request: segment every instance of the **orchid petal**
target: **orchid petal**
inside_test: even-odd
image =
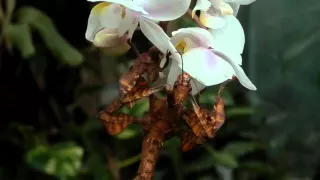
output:
[[[228,56],[221,52],[213,50],[213,51],[216,55],[221,57],[221,58],[225,60],[231,65],[235,72],[235,74],[241,84],[245,87],[251,90],[257,90],[257,88],[255,86],[247,76],[241,67],[233,61]]]
[[[142,17],[139,19],[140,27],[140,28],[143,34],[147,37],[149,41],[155,45],[163,54],[166,54],[168,50],[173,53],[178,52],[170,41],[170,39],[160,26],[156,24],[148,19]]]
[[[126,14],[123,20],[122,20],[118,29],[118,36],[121,37],[127,32],[128,32],[128,38],[131,38],[134,32],[138,25],[138,20],[133,14],[135,13],[129,9],[124,9],[126,10]]]
[[[247,5],[252,3],[257,0],[223,0],[227,3],[232,3],[242,5]]]
[[[207,13],[208,12],[201,11],[200,15],[200,19],[199,17],[201,23],[205,26],[212,29],[217,29],[221,28],[226,24],[225,19],[222,18],[224,17],[217,16],[213,16]]]
[[[197,2],[195,6],[192,11],[192,18],[194,18],[194,16],[197,10],[201,10],[207,12],[211,6],[211,3],[207,0],[197,0]]]
[[[213,48],[219,51],[225,51],[225,50],[234,52],[235,53],[242,54],[244,48],[245,40],[245,36],[244,31],[240,23],[237,18],[231,15],[224,17],[226,23],[224,27],[219,29],[209,30],[211,33],[213,38],[214,44]]]
[[[103,50],[101,51],[107,55],[112,56],[119,56],[124,54],[128,52],[131,47],[130,46],[127,42],[121,42],[117,44],[117,45],[109,47],[103,47],[99,49]]]
[[[233,15],[236,17],[239,11],[240,5],[239,4],[231,3],[230,4],[231,8],[232,6],[233,11]]]
[[[148,14],[148,12],[147,12],[140,6],[134,1],[128,0],[89,0],[87,1],[94,2],[100,2],[100,1],[113,3],[115,4],[119,4],[128,8],[129,9],[139,12],[143,13],[144,14]]]
[[[96,33],[96,34],[94,38],[93,44],[98,47],[110,47],[114,46],[120,42],[119,38],[115,30],[112,31],[108,29],[104,29]]]
[[[210,0],[211,4],[214,8],[219,9],[219,8],[222,2],[223,4],[224,0]]]
[[[180,63],[178,65],[181,69],[183,65],[183,67],[184,71],[188,73],[194,78],[198,80],[198,81],[206,86],[210,86],[218,84],[225,81],[225,80],[229,79],[233,76],[234,72],[232,68],[228,63],[217,56],[210,50],[206,48],[204,48],[198,47],[200,48],[195,48],[188,51],[184,54],[183,55],[182,60],[183,58],[183,63],[184,64]]]
[[[233,14],[233,10],[231,6],[228,4],[224,2],[222,2],[219,7],[219,9],[221,13],[223,16],[228,15],[232,15]]]
[[[178,62],[176,61],[171,61],[171,63],[168,76],[167,79],[167,84],[171,86],[173,86],[175,82],[176,81],[178,76],[182,73],[182,69],[178,66]],[[198,94],[201,90],[203,90],[206,86],[200,83],[200,82],[193,78],[190,82],[192,89],[192,90],[191,94],[194,95]]]
[[[121,16],[122,10],[120,6],[121,5],[115,4],[110,4],[110,5],[102,9],[101,8],[100,15],[100,19],[101,25],[105,28],[118,28],[120,24],[122,18]]]
[[[135,2],[150,14],[144,15],[143,16],[149,19],[155,20],[158,21],[169,21],[174,20],[180,17],[186,13],[190,5],[191,1],[192,0],[138,0]]]
[[[209,31],[202,28],[196,27],[192,27],[188,28],[182,28],[176,31],[173,31],[172,34],[171,42],[174,44],[175,44],[179,41],[184,39],[185,38],[190,38],[194,43],[200,47],[213,47],[214,43],[215,43]]]
[[[103,29],[103,25],[102,25],[100,20],[101,12],[104,8],[109,8],[107,7],[111,4],[109,3],[102,2],[104,3],[100,3],[93,7],[90,13],[88,20],[87,28],[85,34],[86,39],[92,42],[94,41],[95,34],[100,30]]]

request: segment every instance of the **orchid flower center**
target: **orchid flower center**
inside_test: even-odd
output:
[[[223,2],[221,3],[219,8],[222,15],[224,16],[228,15],[232,15],[233,14],[233,10],[232,7],[227,3]]]
[[[99,14],[103,8],[106,8],[112,4],[113,3],[107,2],[103,2],[101,3],[100,3],[93,7],[91,11],[95,14]]]
[[[179,53],[183,54],[184,53],[188,50],[188,48],[187,44],[185,40],[181,40],[177,42],[175,46],[175,47]]]

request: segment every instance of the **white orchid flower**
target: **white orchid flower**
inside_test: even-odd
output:
[[[243,53],[245,42],[245,36],[243,28],[238,19],[232,15],[229,15],[224,17],[226,21],[226,23],[224,27],[219,29],[209,29],[208,31],[211,33],[214,43],[212,47],[217,51],[226,52],[226,51],[231,52],[227,55],[232,56],[232,60],[236,63],[240,65],[242,65],[242,58],[241,54]]]
[[[87,30],[85,35],[86,39],[98,45],[109,46],[113,46],[114,40],[120,41],[124,39],[131,39],[135,30],[136,30],[138,25],[140,25],[140,29],[144,35],[148,38],[150,42],[154,44],[164,55],[169,48],[169,52],[176,52],[175,47],[171,44],[170,39],[156,22],[159,21],[168,21],[176,19],[183,15],[188,10],[191,0],[118,0],[87,0],[93,2],[103,2],[96,5],[91,11],[89,16]],[[105,33],[105,36],[100,34]]]
[[[247,76],[241,67],[235,54],[240,54],[239,52],[240,48],[233,49],[216,46],[214,39],[210,33],[210,32],[204,29],[196,27],[184,28],[173,32],[172,35],[171,41],[182,55],[182,61],[172,61],[167,80],[168,85],[173,85],[177,77],[183,70],[191,75],[196,81],[191,83],[193,89],[192,94],[195,94],[206,86],[212,86],[223,82],[235,76],[239,79],[240,83],[245,87],[251,90],[256,90],[256,88]],[[219,38],[227,37],[222,35]],[[212,48],[217,47],[217,50]]]
[[[192,16],[194,16],[196,11],[200,9],[200,22],[205,26],[212,29],[218,29],[224,26],[226,22],[224,16],[231,15],[232,15],[236,16],[238,12],[240,5],[247,5],[252,3],[256,0],[197,0],[197,2],[192,12]]]

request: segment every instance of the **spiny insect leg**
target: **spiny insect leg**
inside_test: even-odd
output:
[[[203,144],[205,142],[205,138],[203,137],[196,136],[192,131],[181,131],[179,135],[181,142],[181,151],[184,152],[189,151],[195,147],[196,145]]]
[[[148,88],[140,90],[139,90],[131,95],[125,95],[122,99],[121,97],[121,102],[123,103],[127,103],[140,99],[144,97],[146,97],[156,92],[158,92],[164,89],[164,87],[162,84],[161,86],[153,88]]]
[[[181,117],[187,124],[191,129],[194,134],[199,137],[203,137],[206,136],[206,133],[195,112],[186,110],[182,113]]]
[[[149,112],[146,113],[143,117],[138,119],[137,122],[139,124],[142,126],[144,131],[150,131],[151,126],[153,122],[157,119],[164,119],[164,115],[166,108],[166,99],[161,99],[152,94],[149,97]]]
[[[131,66],[128,72],[124,73],[121,77],[119,81],[120,87],[120,95],[122,96],[130,92],[136,86],[137,82],[137,81],[141,76],[142,74],[146,72],[148,64],[146,63],[151,62],[151,61],[150,57],[146,54],[142,54],[139,59],[135,61],[134,65]]]
[[[155,165],[157,160],[159,156],[160,148],[162,146],[165,139],[166,132],[170,129],[170,125],[165,121],[161,120],[160,121],[156,121],[152,126],[150,131],[147,136],[146,135],[143,141],[140,165],[137,173],[138,175],[133,179],[136,180],[151,180],[153,177]]]
[[[209,138],[213,138],[215,136],[216,132],[216,128],[213,123],[212,121],[211,123],[211,118],[208,113],[209,112],[199,106],[194,98],[192,96],[191,101],[195,114],[197,115],[199,121],[206,133]]]
[[[144,77],[140,76],[136,81],[136,82],[135,86],[131,89],[131,91],[125,94],[122,94],[121,98],[123,98],[127,96],[133,96],[131,95],[139,91],[140,90],[146,89],[149,88],[149,84],[148,83],[145,79]],[[132,101],[128,103],[129,107],[132,108],[133,108],[134,104],[135,104],[134,101]]]
[[[184,72],[178,76],[176,81],[174,85],[173,91],[172,91],[175,104],[179,104],[180,105],[188,96],[189,98],[190,93],[192,90],[190,82],[191,81],[191,77],[188,73]]]
[[[115,114],[109,113],[105,111],[101,111],[98,116],[99,116],[99,120],[102,121],[107,132],[111,135],[115,135],[123,131],[126,127],[128,125],[136,121],[136,118],[132,116],[126,114],[118,113],[120,114]]]
[[[215,105],[214,105],[211,117],[211,123],[212,121],[217,131],[224,123],[225,121],[225,118],[224,101],[221,97],[221,93],[225,86],[227,82],[221,85],[217,95]]]
[[[120,114],[113,114],[114,112],[123,106],[123,104],[119,101],[121,100],[116,100],[114,101],[98,114],[98,119],[103,123],[106,130],[110,135],[115,135],[119,133],[125,129],[125,127],[135,121],[135,118],[131,116],[124,114],[118,113]]]

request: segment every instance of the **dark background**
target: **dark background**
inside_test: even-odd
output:
[[[109,136],[95,117],[98,110],[117,96],[118,80],[120,75],[127,70],[135,55],[132,51],[120,57],[112,57],[95,48],[85,40],[84,36],[90,11],[93,4],[82,0],[2,0],[1,32],[0,69],[0,180],[53,179],[95,179],[100,180],[122,179],[126,180],[134,177],[139,165],[139,156],[143,136],[137,126],[131,126],[118,136]],[[227,104],[227,120],[215,139],[186,153],[180,153],[178,139],[174,138],[166,142],[156,168],[155,179],[200,180],[220,179],[225,180],[256,180],[260,179],[303,180],[320,180],[320,119],[318,102],[320,98],[320,40],[320,0],[258,0],[249,6],[241,6],[238,16],[246,32],[246,46],[243,55],[243,66],[246,72],[258,89],[256,92],[249,91],[237,83],[232,83],[224,93]],[[141,52],[147,50],[151,45],[140,32],[136,30],[133,41]],[[201,96],[201,103],[211,109],[216,90],[214,86],[206,90]],[[148,108],[147,101],[140,101],[132,110],[126,109],[122,110],[134,115],[141,116]],[[168,33],[174,29],[193,25],[188,16],[170,23]],[[13,9],[11,14],[2,11]]]

